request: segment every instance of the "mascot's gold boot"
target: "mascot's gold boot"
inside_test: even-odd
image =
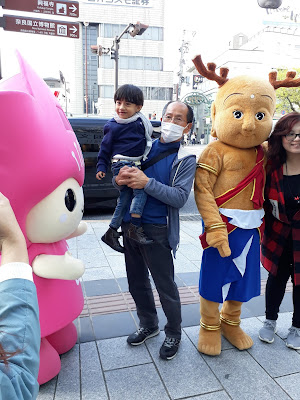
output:
[[[225,301],[223,304],[220,315],[221,323],[221,330],[222,334],[229,342],[240,350],[244,350],[252,347],[253,343],[251,337],[244,332],[240,327],[240,319],[242,302],[234,301]]]
[[[200,315],[201,313],[200,328],[198,346],[198,351],[205,354],[210,355],[219,355],[221,352],[221,329],[219,307],[219,303],[214,302],[207,300],[200,296]]]

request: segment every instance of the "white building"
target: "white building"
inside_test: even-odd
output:
[[[206,60],[203,54],[203,61],[205,65],[208,62],[214,62],[217,66],[216,72],[219,73],[219,67],[225,67],[229,69],[228,77],[231,78],[238,75],[250,75],[264,77],[268,79],[269,72],[273,69],[292,69],[300,67],[300,31],[299,24],[279,22],[268,22],[265,27],[255,35],[248,39],[242,32],[234,36],[229,48],[213,60]],[[210,81],[204,79],[202,84],[198,85],[198,89],[207,95],[216,93],[218,86],[216,82]],[[193,75],[198,73],[193,67],[191,71]]]
[[[149,26],[143,35],[132,37],[126,33],[120,40],[119,55],[118,82],[119,86],[128,83],[136,85],[143,90],[145,102],[142,112],[149,118],[154,113],[160,118],[162,109],[168,100],[172,100],[173,92],[173,73],[163,70],[164,52],[164,2],[160,0],[82,0],[80,4],[80,39],[72,41],[74,46],[74,70],[72,76],[67,78],[70,82],[70,111],[73,115],[93,114],[103,117],[110,117],[115,109],[113,100],[115,80],[115,62],[108,53],[99,57],[91,52],[90,45],[100,45],[105,48],[112,48],[114,38],[120,35],[128,24],[140,22]],[[87,106],[85,102],[86,93],[88,98]],[[87,83],[85,78],[87,70]]]

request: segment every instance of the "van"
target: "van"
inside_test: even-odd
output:
[[[109,164],[105,178],[100,181],[96,179],[96,171],[97,157],[104,134],[103,130],[104,126],[109,120],[111,118],[85,117],[69,117],[68,119],[75,133],[83,154],[85,165],[85,178],[83,186],[85,205],[85,209],[100,208],[115,208],[119,192],[112,184],[112,176],[111,167]],[[161,122],[156,120],[150,121],[154,127],[153,138],[160,137],[160,128]]]

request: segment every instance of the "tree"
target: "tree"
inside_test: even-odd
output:
[[[284,111],[287,113],[294,111],[298,111],[300,107],[300,88],[280,88],[276,90],[277,102],[276,107],[276,111],[280,113]],[[281,80],[285,79],[286,75],[287,69],[278,69],[277,80]],[[293,69],[297,72],[297,78],[300,74],[300,68]]]

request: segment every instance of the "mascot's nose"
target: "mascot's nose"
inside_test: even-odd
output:
[[[255,124],[254,117],[250,116],[249,117],[245,116],[244,119],[242,126],[243,133],[247,136],[250,135],[255,128]]]

